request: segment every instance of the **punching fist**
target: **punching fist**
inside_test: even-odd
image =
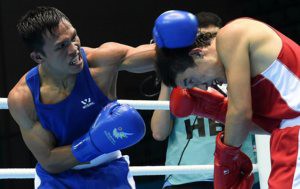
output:
[[[93,124],[88,132],[84,135],[78,139],[73,142],[72,146],[72,150],[73,154],[79,162],[87,162],[95,158],[100,155],[129,147],[135,144],[142,139],[145,134],[145,124],[142,118],[138,112],[132,107],[128,105],[122,105],[115,101],[109,104],[101,111]]]
[[[153,30],[153,38],[156,44],[160,48],[180,48],[187,47],[191,45],[195,42],[197,36],[198,26],[198,22],[196,16],[191,13],[184,11],[175,10],[171,10],[163,13],[156,19],[155,24]]]
[[[241,152],[239,147],[234,147],[225,145],[222,140],[224,132],[220,132],[216,138],[216,145],[214,163],[214,189],[251,189],[254,181],[254,177],[252,171],[252,163],[248,156]]]
[[[197,115],[203,117],[209,118],[216,121],[224,123],[226,115],[228,102],[226,97],[225,97],[220,93],[216,90],[210,87],[207,91],[197,88],[188,89],[184,89],[177,87],[172,90],[170,98],[170,110],[174,116],[179,117],[185,117],[191,115]]]

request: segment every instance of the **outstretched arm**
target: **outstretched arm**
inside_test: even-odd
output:
[[[154,44],[150,44],[148,45],[141,45],[135,48],[129,48],[123,60],[121,65],[120,70],[124,70],[135,73],[142,73],[146,72],[153,71],[155,67],[155,46]]]
[[[152,71],[155,69],[155,49],[154,51],[155,46],[154,44],[142,45],[135,47],[113,42],[109,42],[103,44],[97,48],[93,48],[95,49],[85,47],[85,51],[87,52],[87,57],[91,67],[104,67],[118,71],[122,70],[131,72],[136,73],[142,73]]]

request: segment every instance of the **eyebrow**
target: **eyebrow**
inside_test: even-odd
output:
[[[66,41],[68,41],[64,39],[64,40],[59,42],[54,45],[55,49],[57,48]]]
[[[65,42],[69,40],[70,39],[62,39],[64,40],[58,42],[53,46],[56,48]],[[72,35],[71,39],[72,39],[77,35],[77,31],[74,27],[74,32],[73,30]]]

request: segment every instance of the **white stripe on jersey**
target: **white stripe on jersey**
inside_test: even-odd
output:
[[[279,60],[275,60],[270,67],[263,72],[262,75],[266,78],[270,80],[279,92],[283,100],[287,103],[290,108],[296,111],[300,112],[300,102],[299,98],[300,90],[300,79],[290,70]]]
[[[283,129],[289,127],[293,127],[297,125],[300,125],[300,116],[297,117],[292,119],[283,119],[280,124],[280,129]]]

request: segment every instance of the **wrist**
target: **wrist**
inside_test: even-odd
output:
[[[161,84],[160,94],[158,100],[169,100],[170,98],[170,96],[172,89],[171,87],[168,87],[162,83]]]

